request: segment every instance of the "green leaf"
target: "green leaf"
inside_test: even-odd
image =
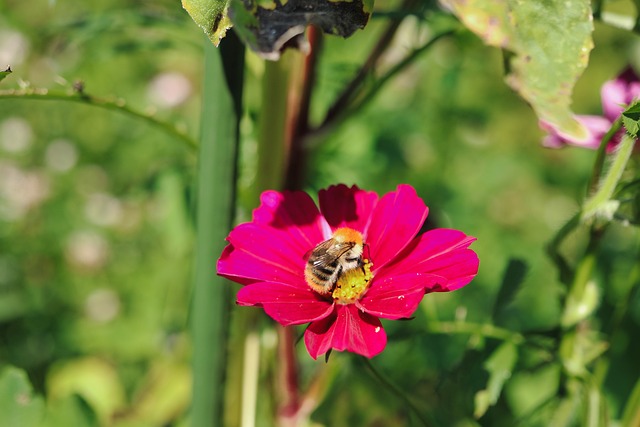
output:
[[[573,87],[587,65],[590,51],[593,47],[592,37],[593,25],[589,0],[558,0],[536,1],[510,0],[440,0],[458,16],[469,29],[478,35],[488,44],[510,51],[508,66],[510,71],[506,79],[507,83],[531,105],[540,119],[550,124],[564,134],[577,138],[587,138],[586,129],[576,121],[570,107]]]
[[[522,287],[527,271],[527,265],[524,260],[516,259],[510,259],[504,274],[502,281],[494,306],[493,313],[493,317],[496,321],[497,325],[501,324],[500,320],[506,309],[513,301],[517,293]]]
[[[227,13],[227,8],[229,4],[229,0],[182,0],[182,6],[189,14],[196,24],[200,26],[215,46],[218,46],[221,40],[225,35],[227,31],[232,25]]]
[[[93,427],[99,425],[98,418],[88,403],[78,395],[74,394],[61,399],[49,403],[46,414],[46,420],[41,427],[58,427],[63,426],[86,427]]]
[[[0,71],[0,81],[1,81],[5,78],[10,74],[12,73],[12,71],[10,67],[7,67],[4,71]]]
[[[15,367],[5,367],[0,374],[0,425],[4,427],[25,427],[38,426],[42,420],[44,408],[44,403],[41,397],[34,395],[32,387],[25,372]]]
[[[475,396],[475,403],[474,418],[480,418],[485,414],[489,407],[495,405],[502,391],[504,384],[511,376],[518,357],[517,348],[513,343],[505,342],[496,349],[485,363],[485,368],[490,374],[486,389],[478,391]]]
[[[302,50],[307,49],[307,43],[304,37],[304,32],[307,26],[313,25],[322,29],[325,33],[347,37],[367,24],[373,4],[373,0],[305,0],[303,5],[296,1],[254,0],[231,0],[230,13],[235,29],[246,44],[265,59],[278,60],[285,45],[295,46]]]
[[[640,102],[636,102],[628,107],[622,114],[622,118],[623,124],[627,132],[632,136],[637,137],[640,126]]]

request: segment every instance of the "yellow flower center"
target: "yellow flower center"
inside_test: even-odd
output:
[[[373,276],[371,272],[372,263],[368,260],[364,258],[362,268],[357,268],[346,272],[340,276],[332,293],[332,296],[336,303],[341,304],[348,304],[353,303],[361,297],[367,290]]]

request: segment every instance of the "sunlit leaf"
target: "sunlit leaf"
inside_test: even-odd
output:
[[[218,46],[221,40],[225,35],[227,30],[232,26],[227,14],[228,0],[182,0],[182,6],[189,14],[196,24],[200,26],[215,45]]]
[[[373,0],[310,0],[277,2],[273,0],[231,0],[230,14],[234,27],[246,44],[264,58],[272,60],[277,60],[285,46],[293,46],[303,50],[307,47],[303,34],[307,26],[313,25],[322,29],[325,33],[347,37],[367,24],[372,6]]]
[[[43,416],[44,403],[41,397],[34,395],[32,387],[25,372],[13,367],[7,367],[2,370],[0,374],[0,425],[4,427],[25,427],[38,426]]]
[[[138,391],[130,414],[123,417],[132,425],[141,425],[145,422],[150,422],[154,425],[170,425],[178,413],[182,414],[189,406],[191,395],[191,370],[187,364],[171,362],[159,362],[152,368]]]
[[[561,132],[579,139],[587,137],[586,129],[576,121],[570,107],[573,87],[587,65],[593,42],[591,36],[593,29],[590,0],[559,0],[537,1],[507,0],[440,0],[453,11],[469,29],[478,35],[488,44],[512,52],[508,59],[509,73],[506,78],[507,83],[531,105],[540,119],[551,124]]]
[[[1,81],[5,78],[10,74],[12,73],[12,71],[10,67],[7,67],[4,71],[0,71],[0,81]]]
[[[124,404],[124,391],[116,370],[111,364],[97,357],[86,357],[60,363],[50,370],[47,380],[48,398],[55,399],[64,399],[71,395],[78,395],[88,402],[99,418],[103,423],[114,415]]]
[[[485,363],[484,367],[489,373],[489,378],[486,388],[477,392],[475,396],[475,404],[474,417],[479,418],[485,414],[489,407],[495,405],[502,391],[504,384],[511,376],[518,357],[517,348],[513,343],[505,342],[497,348]]]

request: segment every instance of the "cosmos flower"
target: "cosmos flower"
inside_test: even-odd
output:
[[[428,213],[428,208],[410,185],[402,185],[382,197],[354,186],[336,185],[319,192],[319,209],[308,194],[301,192],[286,192],[267,191],[262,194],[260,206],[253,212],[253,220],[233,228],[227,239],[229,243],[217,263],[218,274],[243,285],[237,295],[238,305],[262,307],[267,314],[282,325],[309,324],[303,337],[309,353],[314,359],[332,349],[373,357],[385,348],[387,337],[379,319],[401,319],[410,317],[426,293],[454,291],[468,284],[476,276],[479,261],[475,252],[468,248],[475,238],[453,229],[434,229],[419,235]],[[344,235],[346,240],[360,241],[361,261],[357,268],[342,271],[333,287],[323,294],[311,287],[305,277],[310,255],[319,244],[334,237]],[[325,264],[326,274],[336,270]],[[319,277],[329,277],[321,271],[317,271]]]
[[[568,144],[593,149],[598,148],[604,135],[608,132],[612,125],[620,116],[626,107],[634,101],[640,98],[640,79],[631,67],[627,67],[616,79],[605,82],[601,89],[601,98],[603,109],[603,116],[587,115],[575,115],[576,120],[582,124],[588,131],[588,136],[584,139],[578,139],[561,133],[550,124],[540,120],[540,127],[549,134],[543,139],[543,145],[554,148],[561,147]],[[607,150],[611,151],[620,141],[625,131],[621,128],[609,142]]]

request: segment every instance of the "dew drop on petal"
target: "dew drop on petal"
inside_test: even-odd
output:
[[[381,329],[381,327],[379,326],[377,326],[374,331],[375,333],[379,333]]]

